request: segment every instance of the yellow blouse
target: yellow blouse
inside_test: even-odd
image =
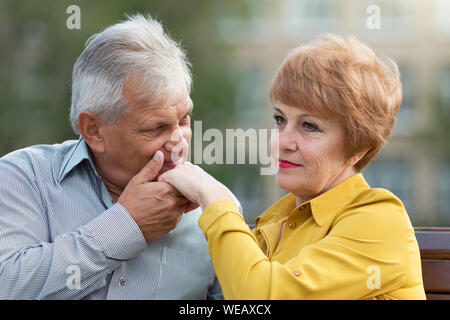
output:
[[[224,295],[225,299],[426,299],[422,279],[420,253],[412,225],[401,201],[386,189],[370,188],[360,173],[345,180],[319,196],[298,206],[294,195],[289,194],[278,201],[256,219],[255,227],[251,232],[232,200],[215,201],[206,208],[198,221],[208,241],[209,252]],[[285,227],[281,233],[281,226],[285,221]]]

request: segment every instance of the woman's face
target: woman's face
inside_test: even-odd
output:
[[[305,201],[318,195],[329,189],[354,173],[353,167],[346,165],[345,150],[345,129],[342,123],[335,119],[322,117],[310,113],[299,107],[294,107],[278,102],[274,108],[274,117],[278,131],[271,141],[271,151],[275,161],[280,165],[277,174],[277,182],[280,187],[291,192],[299,198]]]

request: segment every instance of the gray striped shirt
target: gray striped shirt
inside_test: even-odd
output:
[[[126,210],[118,203],[113,203],[111,197],[96,170],[85,141],[81,138],[54,145],[38,145],[15,151],[0,159],[0,299],[192,299],[223,298],[208,254],[206,240],[196,223],[201,213],[200,208],[184,214],[178,226],[166,235],[146,243],[140,230]]]

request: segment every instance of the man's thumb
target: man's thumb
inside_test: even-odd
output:
[[[151,181],[155,178],[161,169],[163,165],[164,160],[164,156],[162,152],[160,150],[156,151],[153,157],[141,170],[138,174],[139,180],[143,183]]]

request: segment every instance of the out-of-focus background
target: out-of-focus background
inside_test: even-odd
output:
[[[192,96],[195,105],[193,121],[202,120],[202,132],[214,127],[224,132],[228,128],[273,128],[272,110],[268,97],[268,91],[272,77],[289,49],[313,39],[323,32],[353,34],[373,48],[378,54],[390,57],[398,63],[402,76],[404,91],[403,101],[391,139],[378,156],[363,172],[370,186],[388,188],[404,202],[414,226],[450,226],[450,0],[235,0],[231,1],[191,0],[176,1],[116,0],[101,1],[51,0],[0,0],[0,157],[16,149],[36,144],[51,144],[77,138],[72,131],[68,119],[71,91],[71,73],[73,65],[89,36],[124,18],[125,13],[149,13],[161,21],[169,32],[186,50],[193,67],[194,86]],[[286,193],[277,187],[274,176],[261,176],[260,165],[204,164],[200,165],[228,186],[242,202],[246,220],[250,223],[272,203]],[[80,7],[80,29],[69,29],[66,22],[71,15],[65,11],[71,4]],[[248,151],[252,152],[254,146],[247,146]]]

